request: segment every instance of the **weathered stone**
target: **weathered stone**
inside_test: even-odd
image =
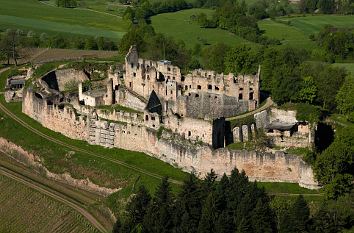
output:
[[[235,127],[233,130],[233,138],[234,142],[241,142],[242,140],[242,136],[240,127]]]
[[[245,142],[249,141],[250,139],[249,129],[248,125],[242,125],[242,141]]]

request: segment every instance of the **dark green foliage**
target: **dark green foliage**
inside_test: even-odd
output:
[[[76,49],[99,50],[116,50],[117,48],[116,43],[110,39],[101,37],[91,37],[87,36],[83,37],[66,35],[67,36],[57,35],[48,35],[44,33],[38,34],[32,31],[27,31],[29,32],[19,30],[9,29],[3,38],[0,38],[0,47],[3,47],[3,43],[7,41],[11,42],[10,38],[8,33],[13,32],[15,36],[17,46],[26,47],[45,47],[67,49]],[[10,52],[12,50],[6,50]]]
[[[354,86],[354,77],[348,76],[347,76],[342,86],[339,90],[336,96],[337,109],[343,114],[347,115],[347,116],[354,112]]]
[[[310,227],[309,223],[309,219],[310,215],[309,208],[307,204],[302,195],[300,195],[288,210],[284,211],[283,216],[280,216],[280,221],[279,232],[282,233],[301,233],[308,232],[309,227]]]
[[[326,52],[344,59],[350,57],[354,57],[354,32],[352,28],[336,28],[332,26],[326,26],[320,31],[316,37],[316,40],[319,45],[323,48],[324,48]],[[327,1],[329,0],[324,0]]]
[[[149,19],[149,17],[153,16],[154,15],[163,13],[179,11],[180,10],[191,8],[192,6],[184,0],[159,1],[153,1],[151,4],[148,0],[144,0],[142,1],[138,1],[134,2],[134,8],[128,7],[125,12],[124,14],[124,18],[129,20],[133,23],[140,22],[144,22]]]
[[[216,200],[215,192],[211,192],[207,198],[205,203],[203,209],[197,233],[208,233],[215,232],[215,223],[217,219],[217,215]]]
[[[164,177],[157,189],[151,204],[148,209],[143,221],[143,228],[148,232],[157,232],[166,233],[171,232],[172,227],[172,223],[173,223],[171,218],[172,214],[172,195],[170,189],[169,183],[168,182],[168,178]]]
[[[202,52],[202,60],[205,68],[207,69],[214,70],[220,73],[224,72],[225,68],[225,63],[224,65],[226,55],[230,48],[226,45],[222,43],[217,43],[219,44],[212,45],[205,48]]]
[[[77,1],[75,0],[56,0],[56,4],[58,7],[73,8],[77,7]]]
[[[313,224],[312,226],[313,232],[327,233],[340,232],[345,229],[351,229],[354,224],[354,192],[341,197],[336,201],[331,200],[323,203],[320,208],[316,213],[313,218]]]
[[[123,223],[118,222],[115,227],[116,232],[149,232],[158,233],[162,232],[191,233],[224,233],[247,232],[276,232],[275,216],[269,205],[269,199],[263,189],[259,189],[256,183],[250,183],[244,172],[239,173],[237,169],[234,169],[229,179],[225,174],[221,179],[220,182],[216,183],[216,176],[212,170],[203,181],[198,180],[193,173],[184,183],[182,189],[176,198],[173,198],[169,190],[167,179],[164,179],[158,188],[153,199],[150,203],[142,220],[142,215],[149,200],[148,195],[144,192],[139,191],[142,200],[138,201],[138,193],[132,200],[127,209],[127,217],[123,219]]]
[[[154,29],[149,25],[145,23],[140,23],[137,25],[133,25],[127,33],[123,37],[119,45],[119,50],[120,54],[125,55],[129,49],[131,45],[136,45],[139,52],[144,57],[148,59],[155,60],[160,60],[164,59],[172,61],[172,63],[176,64],[183,69],[187,69],[190,63],[191,59],[191,52],[188,50],[183,42],[177,42],[170,38],[163,35],[159,33],[155,33]]]
[[[231,49],[230,49],[226,56],[225,61],[225,69],[226,73],[243,74],[247,74],[256,73],[262,57],[261,52],[257,49],[253,47],[241,46],[237,46]]]
[[[350,191],[353,186],[352,182],[354,173],[354,142],[353,127],[348,126],[338,129],[334,142],[325,150],[318,157],[316,161],[315,167],[315,171],[317,178],[321,184],[326,185],[327,197],[331,199],[336,199],[341,195]]]
[[[253,211],[252,218],[252,224],[254,231],[252,232],[257,233],[268,233],[275,232],[276,227],[273,214],[274,215],[273,211],[270,208],[268,202],[264,203],[261,199],[258,199],[257,204]],[[242,220],[241,223],[239,224],[242,224]]]

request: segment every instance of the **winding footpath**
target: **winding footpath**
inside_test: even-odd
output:
[[[79,213],[89,221],[95,228],[101,232],[108,232],[108,229],[105,228],[90,212],[85,209],[84,205],[76,200],[69,196],[59,192],[53,188],[46,184],[39,182],[39,180],[32,179],[26,176],[12,168],[12,170],[6,162],[0,161],[0,174],[9,178],[15,181],[23,184],[28,187],[41,193],[73,209]],[[0,156],[5,156],[12,157],[4,152],[0,152]]]

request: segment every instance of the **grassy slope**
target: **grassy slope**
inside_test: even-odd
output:
[[[206,40],[206,42],[210,44],[214,44],[218,42],[222,42],[231,45],[235,45],[241,43],[251,43],[247,41],[237,36],[236,36],[225,30],[217,29],[210,29],[200,28],[196,21],[191,21],[190,18],[192,16],[203,12],[207,14],[207,15],[211,15],[213,11],[208,9],[187,9],[189,10],[178,11],[180,12],[168,13],[162,14],[152,17],[152,24],[157,32],[161,32],[178,40],[183,40],[187,46],[191,48],[198,43],[202,44],[201,40]]]
[[[349,73],[351,73],[352,76],[354,76],[354,63],[334,63],[333,66],[345,68]]]
[[[297,28],[281,23],[279,23],[269,19],[267,19],[259,22],[258,24],[261,30],[264,30],[267,37],[272,38],[279,39],[283,45],[287,46],[288,45],[292,46],[296,46],[304,48],[312,48],[316,46],[314,42],[309,39],[309,38],[304,32]]]
[[[74,230],[76,232],[97,232],[90,224],[87,220],[70,208],[44,195],[37,191],[31,189],[20,183],[1,175],[0,176],[0,203],[1,207],[0,216],[0,232],[49,232],[57,227],[58,232],[69,232]]]
[[[127,28],[126,22],[118,17],[86,10],[82,9],[68,9],[55,7],[41,3],[37,0],[26,0],[16,1],[0,0],[0,28],[14,27],[39,31],[50,31],[64,33],[70,33],[94,36],[104,36],[114,38],[121,38]]]
[[[265,31],[265,35],[269,37],[274,38],[281,40],[284,45],[289,45],[299,47],[312,48],[316,47],[315,43],[309,39],[309,35],[317,33],[326,25],[328,24],[340,27],[354,27],[354,16],[328,15],[318,15],[316,16],[288,17],[281,17],[276,19],[276,21],[268,19],[259,22],[258,24],[261,29]]]

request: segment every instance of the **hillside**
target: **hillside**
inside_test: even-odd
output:
[[[56,33],[65,34],[73,34],[89,36],[101,36],[116,39],[118,39],[122,37],[127,29],[127,24],[119,17],[85,9],[74,9],[60,8],[50,5],[42,3],[36,0],[11,1],[5,0],[0,0],[0,29],[17,28],[27,30],[32,30],[38,32]]]

